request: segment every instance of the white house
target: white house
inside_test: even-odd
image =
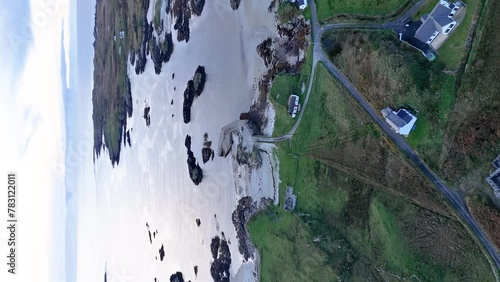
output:
[[[440,0],[431,12],[432,13],[423,15],[421,19],[422,23],[415,33],[415,38],[424,43],[431,44],[439,36],[444,37],[439,41],[443,41],[448,35],[458,24],[455,19],[455,15],[460,8],[464,8],[462,2],[451,3],[446,0]]]
[[[392,108],[388,107],[381,111],[382,114],[386,121],[391,127],[395,132],[407,137],[412,130],[416,121],[418,119],[407,110],[401,107],[396,113]]]
[[[308,5],[308,4],[307,0],[291,0],[289,1],[293,3],[298,2],[299,8],[302,11],[306,9]]]

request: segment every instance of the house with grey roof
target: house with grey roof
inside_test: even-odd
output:
[[[460,22],[463,16],[457,18],[457,15],[463,15],[463,11],[465,7],[463,3],[459,1],[452,3],[445,0],[440,0],[431,12],[432,13],[423,15],[421,19],[422,24],[417,30],[415,34],[415,38],[422,42],[431,46],[436,51],[448,37],[448,36],[457,26]]]
[[[488,183],[493,189],[496,197],[500,199],[500,154],[492,163],[493,166],[495,170],[487,177],[486,176],[486,180]]]
[[[400,134],[407,137],[414,127],[417,118],[407,110],[401,107],[396,113],[392,108],[388,107],[381,111],[382,114],[386,121],[396,133]]]

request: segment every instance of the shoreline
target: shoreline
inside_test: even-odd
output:
[[[237,233],[232,218],[240,199],[247,195],[260,204],[262,198],[274,198],[278,190],[271,188],[276,182],[276,170],[272,170],[272,157],[257,151],[264,161],[259,168],[244,167],[238,164],[236,145],[230,158],[217,158],[202,164],[202,151],[207,142],[216,142],[221,128],[238,118],[239,114],[247,111],[259,96],[259,81],[268,70],[255,47],[267,38],[277,38],[275,12],[268,12],[269,1],[242,2],[237,10],[232,9],[228,0],[227,6],[221,8],[219,3],[206,2],[200,16],[192,15],[189,23],[190,35],[189,42],[175,40],[177,32],[173,27],[175,22],[170,13],[163,17],[164,23],[163,33],[158,34],[156,28],[152,32],[152,37],[161,38],[166,33],[170,33],[174,39],[174,49],[168,62],[162,64],[161,72],[157,75],[150,55],[146,56],[144,72],[137,74],[127,55],[127,67],[134,111],[126,120],[125,132],[130,136],[131,146],[121,147],[120,164],[113,166],[107,158],[96,158],[94,165],[97,185],[97,212],[102,215],[98,225],[102,232],[103,244],[102,255],[109,272],[139,280],[155,278],[166,281],[171,274],[182,272],[186,280],[194,280],[193,266],[197,267],[197,279],[203,281],[212,280],[208,266],[211,262],[209,243],[215,235],[227,240],[232,259],[228,270],[231,276],[245,277],[246,281],[257,281],[258,258],[245,260],[240,253]],[[207,78],[204,92],[194,100],[191,109],[191,121],[185,125],[182,119],[182,91],[198,65],[206,67]],[[203,171],[203,180],[196,187],[189,178],[184,143],[186,135],[191,136],[191,151]],[[147,9],[147,21],[153,21],[154,4],[151,0]],[[126,251],[119,247],[132,240],[138,243]],[[114,231],[127,230],[123,238],[116,238]],[[165,256],[163,261],[157,260],[159,249]],[[132,264],[131,256],[142,262]],[[147,232],[153,232],[153,239],[149,239]],[[220,61],[224,61],[224,68],[220,67]]]

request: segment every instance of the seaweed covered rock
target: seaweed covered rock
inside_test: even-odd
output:
[[[224,237],[221,240],[218,235],[212,239],[211,246],[211,250],[214,260],[211,265],[210,270],[212,278],[216,282],[229,282],[231,261],[231,255],[227,241]]]
[[[189,0],[176,0],[173,7],[173,12],[175,19],[174,29],[177,30],[177,41],[180,42],[184,40],[188,43],[190,35],[189,23],[191,16],[191,10],[189,6]]]
[[[205,67],[203,66],[198,66],[195,72],[195,74],[193,78],[194,89],[196,97],[198,97],[204,89],[205,81],[206,83],[206,76]]]
[[[150,40],[149,44],[151,51],[151,58],[154,64],[156,75],[161,73],[162,64],[168,62],[173,52],[173,48],[172,35],[169,33],[165,35],[165,39],[161,42],[155,37]]]
[[[192,80],[189,80],[186,88],[183,95],[184,96],[183,107],[183,115],[184,123],[189,123],[191,119],[191,109],[194,99],[195,94],[194,89],[194,85]]]
[[[191,179],[195,185],[199,185],[201,182],[203,178],[203,172],[201,168],[197,162],[192,151],[191,150],[191,137],[188,135],[186,135],[185,142],[185,147],[187,148],[187,152],[188,156],[187,160],[189,175]]]
[[[204,86],[206,81],[206,74],[204,66],[198,66],[192,79],[188,81],[187,86],[184,92],[183,113],[184,123],[189,123],[191,119],[191,109],[194,99],[195,98],[201,95],[202,91],[204,90]]]

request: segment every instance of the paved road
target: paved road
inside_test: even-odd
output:
[[[304,99],[301,111],[294,126],[290,132],[280,137],[270,137],[256,136],[255,140],[259,142],[280,142],[288,139],[292,137],[296,131],[301,121],[309,99],[312,89],[314,73],[318,62],[322,62],[329,73],[343,85],[360,104],[363,108],[370,116],[383,130],[386,134],[422,172],[436,187],[447,199],[451,205],[462,218],[469,228],[477,237],[483,245],[498,269],[500,269],[500,256],[491,242],[475,220],[471,215],[463,198],[454,191],[447,188],[443,181],[423,162],[405,140],[400,135],[395,133],[389,126],[375,111],[362,95],[338,69],[333,64],[325,55],[321,47],[321,37],[327,30],[339,28],[387,29],[395,29],[406,23],[414,12],[423,4],[425,0],[419,0],[415,5],[402,15],[396,19],[390,22],[381,24],[368,24],[362,25],[358,24],[346,23],[331,24],[320,26],[317,21],[316,13],[316,9],[314,1],[310,1],[312,15],[313,51],[313,61],[309,84],[305,99]]]

